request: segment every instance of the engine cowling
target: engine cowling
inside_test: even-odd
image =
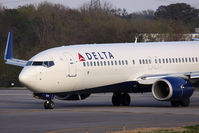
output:
[[[62,93],[64,94],[56,94],[56,96],[55,97],[60,100],[83,100],[90,96],[90,94],[85,94],[87,93],[83,94],[66,94]]]
[[[152,93],[155,99],[159,100],[160,101],[174,100],[178,100],[185,99],[191,97],[194,91],[194,87],[192,85],[189,80],[179,77],[166,77],[158,80],[153,84],[152,89]]]

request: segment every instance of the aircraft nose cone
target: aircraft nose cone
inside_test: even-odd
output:
[[[25,86],[29,88],[32,88],[33,82],[35,82],[35,75],[33,70],[32,72],[32,70],[27,68],[23,68],[23,69],[19,75],[18,79],[19,79],[20,82]]]
[[[34,69],[24,68],[23,69],[19,75],[18,80],[19,78],[20,83],[24,85],[28,89],[34,92],[39,92],[43,91],[38,83],[36,79],[36,73]]]
[[[22,71],[19,76],[20,77],[18,77],[20,82],[24,85],[26,86],[28,84],[29,80],[27,79],[29,79],[27,73],[23,71]]]

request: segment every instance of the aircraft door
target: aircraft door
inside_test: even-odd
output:
[[[73,57],[69,54],[65,54],[66,57],[68,62],[68,76],[71,77],[76,77],[77,75],[77,71],[76,68],[77,70],[76,66],[77,68],[76,63]]]
[[[157,70],[159,66],[158,62],[158,58],[155,56],[153,60],[154,60],[153,65],[153,69]]]
[[[158,63],[158,58],[156,57],[149,57],[147,58],[148,62],[148,69],[150,72],[155,71],[157,70],[159,66]]]
[[[152,62],[153,64],[151,57],[149,57],[147,58],[148,62],[148,68],[150,71],[153,67],[153,65]]]

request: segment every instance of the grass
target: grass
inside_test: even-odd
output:
[[[182,133],[199,133],[199,125],[194,125],[196,126],[188,126],[183,128],[188,129],[184,132]]]
[[[199,125],[196,125],[194,126],[179,127],[173,128],[144,128],[132,130],[121,131],[115,132],[110,132],[113,133],[199,133]]]

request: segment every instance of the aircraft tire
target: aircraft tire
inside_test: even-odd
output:
[[[44,104],[44,109],[48,109],[48,101],[45,101]]]
[[[120,106],[121,102],[120,98],[121,100],[121,94],[118,94],[114,93],[112,97],[112,102],[113,106]]]
[[[125,93],[121,95],[121,101],[122,99],[121,104],[124,106],[129,106],[131,101],[130,95],[127,93]]]
[[[55,104],[54,103],[53,101],[45,101],[44,104],[44,108],[47,109],[54,109]]]
[[[181,101],[181,106],[184,107],[188,107],[190,104],[190,98],[188,98]]]
[[[171,106],[174,107],[179,107],[181,104],[181,102],[179,101],[171,101]]]

